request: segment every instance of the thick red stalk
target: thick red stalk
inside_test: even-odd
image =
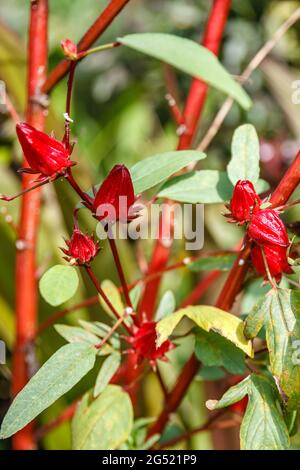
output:
[[[203,109],[208,89],[208,85],[204,82],[198,79],[194,78],[192,82],[183,113],[186,130],[180,138],[178,148],[181,149],[186,149],[190,147],[197,128],[198,123]],[[218,54],[224,29],[227,19],[231,2],[231,0],[214,0],[211,12],[207,23],[202,42],[205,47],[216,55]]]
[[[104,32],[114,19],[126,5],[130,0],[111,0],[109,4],[96,20],[78,43],[78,52],[84,51],[90,48],[91,46],[100,36]],[[42,93],[48,94],[59,81],[66,76],[70,68],[70,61],[66,60],[62,60],[51,72],[48,77],[42,88]]]
[[[24,387],[30,376],[30,366],[26,359],[27,353],[24,346],[34,334],[36,328],[37,310],[36,265],[35,261],[40,209],[40,188],[24,195],[22,199],[19,232],[19,239],[17,243],[16,270],[16,345],[13,357],[12,391],[14,396]],[[31,3],[28,48],[28,97],[26,122],[41,130],[44,128],[45,111],[38,103],[41,86],[46,77],[47,63],[47,42],[48,4],[47,0],[36,0]],[[13,448],[17,450],[37,448],[32,423],[13,436]],[[22,174],[22,189],[27,189],[33,182],[35,176]]]

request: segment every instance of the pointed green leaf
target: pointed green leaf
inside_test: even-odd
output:
[[[237,128],[234,133],[232,143],[232,156],[227,168],[229,178],[234,186],[238,180],[250,180],[253,184],[257,182],[259,178],[260,168],[259,169],[260,152],[258,136],[253,125],[246,124]]]
[[[7,438],[14,434],[30,422],[45,409],[70,390],[94,366],[97,349],[86,343],[72,343],[64,346],[57,351],[39,370],[15,398],[3,421],[1,429],[0,438]]]
[[[108,385],[102,393],[94,400],[92,396],[92,392],[85,394],[78,407],[72,422],[73,450],[114,450],[121,446],[127,439],[132,429],[133,421],[133,411],[131,402],[127,393],[123,391],[121,387],[113,385]]]
[[[243,374],[245,371],[245,358],[243,352],[227,339],[212,331],[208,332],[200,328],[196,330],[195,337],[195,353],[199,361],[205,366],[223,366],[229,373],[236,374]]]
[[[287,289],[272,289],[265,297],[262,302],[255,306],[246,319],[244,332],[247,337],[252,338],[256,336],[261,328],[265,325],[266,333],[266,339],[270,357],[270,365],[272,373],[276,378],[283,399],[284,399],[289,410],[297,408],[300,402],[300,325],[300,292]]]
[[[159,346],[165,341],[167,340],[183,317],[185,316],[192,320],[198,326],[208,332],[211,330],[226,338],[251,357],[253,356],[252,342],[246,339],[243,332],[244,324],[239,318],[227,312],[215,307],[204,305],[200,306],[190,306],[179,310],[164,318],[158,323],[156,328],[158,337],[157,344]]]
[[[79,281],[78,275],[76,269],[71,266],[57,265],[52,267],[47,271],[44,274],[40,280],[39,285],[40,292],[45,301],[51,305],[56,306],[60,305],[70,299],[75,293],[78,287]]]
[[[237,384],[229,388],[225,393],[220,400],[208,400],[206,403],[207,408],[210,410],[220,409],[231,405],[238,402],[244,398],[244,396],[249,394],[249,390],[251,386],[251,376],[248,376]]]
[[[119,367],[121,362],[121,357],[120,353],[116,352],[105,359],[101,367],[96,380],[94,391],[94,397],[96,397],[104,390]]]
[[[130,171],[136,195],[154,186],[168,178],[173,174],[192,163],[192,162],[202,160],[207,156],[204,153],[191,150],[186,151],[176,151],[163,153],[146,158],[140,161],[133,166]]]
[[[280,405],[278,391],[273,381],[269,377],[253,374],[235,386],[230,388],[219,401],[211,400],[207,402],[208,409],[219,409],[230,405],[239,401],[247,394],[249,399],[240,430],[241,450],[281,450],[288,449],[290,444],[288,432]]]
[[[206,48],[193,41],[181,37],[168,34],[156,33],[145,33],[143,34],[134,34],[128,35],[122,38],[118,38],[118,42],[126,46],[160,60],[173,66],[189,74],[202,80],[236,99],[243,108],[248,109],[251,105],[251,100],[239,84],[235,82],[221,64],[215,55]]]

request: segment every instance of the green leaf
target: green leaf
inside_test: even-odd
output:
[[[116,352],[112,354],[107,358],[106,358],[101,367],[96,380],[94,391],[94,397],[97,397],[104,390],[119,367],[121,362],[121,357],[120,353]]]
[[[156,33],[146,33],[142,34],[134,34],[128,35],[122,38],[118,38],[118,42],[126,46],[160,60],[173,66],[180,70],[200,79],[232,97],[245,109],[249,109],[251,105],[251,100],[239,84],[231,78],[231,77],[221,64],[215,55],[206,48],[193,41],[181,37],[168,34]]]
[[[127,439],[131,431],[133,423],[133,411],[131,402],[127,393],[123,391],[121,387],[113,385],[108,385],[103,392],[94,400],[91,392],[85,394],[78,407],[72,422],[73,450],[114,450],[121,446]]]
[[[160,320],[167,315],[173,313],[176,307],[176,300],[174,295],[172,291],[168,289],[164,294],[158,306],[155,316],[155,320],[158,321]]]
[[[159,154],[144,159],[135,164],[130,171],[136,195],[154,186],[168,178],[173,174],[187,166],[194,161],[198,161],[207,158],[205,154],[198,151],[189,150],[187,151],[176,151]]]
[[[53,326],[57,332],[65,339],[70,343],[83,342],[94,345],[98,344],[100,341],[98,337],[92,333],[83,329],[83,328],[67,325],[57,324]]]
[[[236,258],[236,254],[228,254],[224,255],[220,255],[205,257],[199,259],[187,265],[188,269],[193,272],[217,270],[227,271],[230,270]]]
[[[78,287],[79,281],[78,275],[76,270],[74,267],[61,265],[55,265],[48,270],[44,274],[40,280],[39,285],[40,292],[42,296],[46,302],[53,306],[57,306],[65,302],[71,298],[75,293]]]
[[[214,170],[200,170],[175,177],[167,181],[162,187],[158,194],[159,197],[169,198],[176,201],[190,203],[217,203],[226,201],[230,199],[233,191],[233,186],[225,172]]]
[[[246,124],[237,128],[234,133],[232,143],[232,156],[227,168],[229,178],[234,186],[238,180],[250,180],[253,184],[257,182],[259,178],[260,169],[259,166],[260,154],[258,137],[254,125]]]
[[[45,409],[66,393],[87,374],[87,372],[93,368],[97,350],[93,347],[85,343],[72,343],[64,346],[57,351],[39,370],[15,398],[3,421],[1,429],[0,438],[7,438],[14,434],[30,422]]]
[[[259,332],[260,328],[264,325],[266,329],[266,340],[270,358],[270,366],[272,373],[277,379],[279,388],[285,402],[289,411],[298,407],[300,402],[300,359],[299,355],[300,343],[300,292],[288,289],[272,289],[266,296],[264,301],[253,309],[248,316],[245,323],[245,335],[254,337]]]
[[[199,305],[197,306],[191,306],[181,309],[158,322],[156,329],[158,338],[157,343],[158,348],[164,341],[166,341],[183,317],[185,316],[192,320],[199,327],[208,332],[211,330],[226,338],[247,354],[248,356],[253,357],[253,350],[251,341],[246,339],[243,332],[244,324],[239,318],[227,312],[215,307],[204,305]]]
[[[142,291],[142,287],[141,284],[137,284],[134,288],[131,289],[129,293],[130,299],[132,303],[134,310],[136,310],[138,306]]]
[[[247,394],[249,399],[247,407],[240,430],[241,450],[281,450],[288,449],[290,444],[289,435],[280,406],[278,390],[273,382],[270,378],[260,375],[252,374],[235,386],[230,388],[219,401],[211,400],[207,402],[208,409],[218,409],[228,406],[241,400]]]
[[[197,377],[198,377],[205,381],[216,381],[221,379],[225,377],[225,372],[222,368],[213,366],[212,367],[206,366],[202,366],[199,371],[197,375]]]
[[[243,374],[245,371],[245,358],[243,352],[228,340],[217,334],[212,331],[208,332],[202,329],[197,329],[195,337],[195,353],[197,357],[202,363],[205,366],[223,366],[230,374]]]

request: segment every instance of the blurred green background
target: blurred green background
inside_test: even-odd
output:
[[[72,134],[76,143],[73,157],[81,162],[74,171],[86,190],[94,183],[100,182],[114,164],[120,162],[129,166],[147,156],[160,152],[175,149],[177,141],[176,130],[165,99],[167,70],[158,62],[125,48],[119,48],[87,57],[76,70],[72,116]],[[249,113],[234,105],[219,133],[208,150],[208,158],[201,164],[203,168],[223,169],[228,162],[233,131],[239,125],[246,122],[254,124],[261,139],[262,176],[274,188],[299,148],[300,132],[300,104],[292,104],[292,83],[300,79],[300,24],[289,31],[276,47],[260,69],[253,74],[245,87],[255,103]],[[257,51],[299,5],[300,1],[233,0],[220,55],[222,62],[231,74],[239,75]],[[167,32],[197,40],[201,37],[211,2],[206,0],[132,0],[103,36],[100,44],[113,41],[119,36],[135,32]],[[0,77],[19,112],[23,114],[26,90],[26,47],[29,1],[17,0],[0,0]],[[0,219],[0,338],[7,342],[7,366],[0,366],[0,419],[9,403],[10,354],[14,341],[14,269],[15,233],[5,220],[6,210],[18,221],[18,201],[8,205],[4,203]],[[73,208],[78,199],[65,183],[59,181],[44,189],[41,231],[39,241],[39,276],[46,268],[63,261],[58,247],[63,245],[63,237],[70,233]],[[63,57],[59,42],[67,37],[77,42],[108,1],[99,0],[50,0],[49,49],[49,70]],[[19,178],[16,172],[21,160],[20,149],[15,138],[14,125],[5,112],[0,113],[0,193],[14,193],[19,187]],[[232,248],[239,239],[241,231],[227,223],[221,214],[225,210],[220,204],[205,207],[205,250]],[[184,401],[175,424],[181,428],[190,428],[201,424],[205,419],[204,403],[209,384],[204,388],[200,377]],[[167,274],[162,285],[162,292],[171,287],[179,304],[201,276],[184,269]],[[52,94],[47,126],[49,132],[53,130],[58,138],[62,138],[66,88],[64,79]],[[146,377],[140,404],[140,415],[155,415],[163,404],[155,375],[150,374]],[[172,385],[177,371],[187,359],[193,345],[184,340],[182,346],[173,351],[171,364],[161,366],[167,385]],[[140,276],[137,260],[138,243],[123,241],[119,244],[129,282]],[[225,97],[215,90],[210,90],[196,141],[201,139]],[[224,447],[228,437],[233,448],[238,444],[234,435],[227,431],[227,437],[199,434],[186,444],[190,448]],[[43,362],[64,342],[51,327],[37,340],[39,360]],[[45,423],[93,383],[94,375],[90,374],[83,382],[41,416],[41,421]],[[65,424],[50,434],[40,445],[45,448],[62,450],[70,445],[69,424]],[[105,279],[108,272],[112,280],[118,282],[109,251],[105,246],[95,262],[95,270],[100,279]],[[87,310],[81,310],[66,317],[65,322],[74,322],[78,318],[106,318],[98,305]],[[181,106],[188,91],[190,79],[186,74],[176,73],[178,80],[178,99]],[[82,278],[80,290],[67,306],[95,294],[87,279]],[[83,228],[92,232],[96,223],[82,210],[80,221]],[[177,241],[173,250],[172,261],[182,259],[186,254],[183,244]],[[41,300],[39,317],[41,321],[56,311]],[[206,294],[205,301],[212,304],[218,293],[223,278]],[[152,241],[142,241],[142,249],[148,258],[151,252]],[[293,221],[299,218],[299,209],[289,210],[289,216]],[[174,431],[171,425],[167,431],[171,436]],[[0,448],[7,447],[8,443],[0,443]],[[251,291],[247,298],[251,305]]]

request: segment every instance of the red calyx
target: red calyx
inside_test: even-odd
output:
[[[288,247],[289,243],[288,235],[285,227],[282,221],[279,217],[275,210],[271,209],[264,209],[258,211],[254,213],[250,221],[248,229],[248,234],[250,238],[258,244],[265,245],[263,244],[268,243],[278,245],[284,247]]]
[[[62,142],[59,141],[38,130],[26,123],[22,122],[17,124],[16,131],[25,157],[30,168],[25,168],[21,171],[28,173],[35,173],[40,174],[39,181],[46,179],[54,179],[60,175],[64,174],[68,168],[76,164],[75,162],[71,161],[69,153]]]
[[[65,56],[70,60],[77,60],[77,46],[74,42],[69,39],[66,39],[61,41],[61,46],[63,50]]]
[[[130,173],[126,166],[122,165],[115,165],[96,193],[92,205],[92,209],[94,214],[98,220],[108,223],[113,223],[117,221],[126,222],[131,220],[136,217],[133,206],[135,202],[134,190]]]
[[[138,361],[140,362],[145,359],[149,360],[152,367],[155,368],[156,363],[157,359],[165,361],[167,360],[165,354],[169,351],[175,347],[175,346],[171,341],[167,340],[158,348],[156,346],[157,335],[156,330],[156,321],[144,321],[141,325],[136,331],[133,337],[127,339],[132,344],[132,351],[138,355]]]
[[[67,256],[64,258],[72,264],[81,265],[88,265],[98,253],[100,249],[99,247],[99,243],[94,241],[94,237],[90,237],[79,230],[79,228],[75,227],[71,239],[68,241],[66,241],[67,249],[62,248],[63,253]]]
[[[232,222],[236,222],[242,224],[249,221],[252,214],[256,209],[258,209],[261,203],[261,199],[256,192],[253,185],[250,181],[246,180],[240,180],[236,183],[230,203],[229,207],[231,214],[230,214]]]
[[[270,272],[271,276],[275,278],[278,283],[281,279],[282,273],[290,274],[294,273],[288,263],[287,258],[286,247],[267,243],[261,246],[255,244],[251,252],[252,262],[257,273],[264,276],[266,281],[268,279],[265,264],[262,253],[263,249],[268,268]]]

